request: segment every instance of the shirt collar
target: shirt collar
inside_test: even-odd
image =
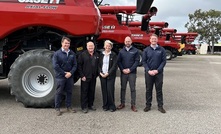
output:
[[[70,51],[70,49],[67,50],[69,51],[65,51],[62,47],[61,49],[63,53],[64,52],[69,53]]]
[[[150,45],[152,49],[153,47],[154,51],[158,46],[158,44],[154,45],[150,44],[152,45]]]
[[[132,44],[130,47],[125,47],[126,51],[128,51],[132,48]]]
[[[106,54],[105,51],[101,52],[105,55],[110,55],[111,54],[111,50],[110,52]]]

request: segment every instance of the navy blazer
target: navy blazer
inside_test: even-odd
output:
[[[67,53],[62,51],[61,49],[60,49],[56,51],[53,56],[53,66],[55,71],[56,77],[56,78],[60,78],[65,79],[65,75],[66,73],[64,72],[69,72],[73,75],[70,77],[73,77],[75,72],[77,68],[77,62],[75,53],[71,50],[70,51],[67,57]]]

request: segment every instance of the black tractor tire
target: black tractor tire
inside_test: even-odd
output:
[[[192,51],[190,50],[188,50],[187,53],[188,55],[192,55]]]
[[[52,63],[53,52],[45,49],[35,49],[37,50],[33,50],[26,52],[18,57],[11,66],[10,71],[8,75],[9,86],[11,90],[12,95],[14,95],[16,100],[17,101],[22,103],[26,107],[37,107],[35,108],[44,107],[53,107],[54,97],[56,89],[55,76],[53,68]]]
[[[177,54],[172,54],[172,58],[176,58],[177,56]]]
[[[182,56],[183,54],[183,52],[179,52],[178,55],[178,56]]]
[[[172,52],[168,50],[166,50],[166,58],[167,60],[171,60],[173,56]]]

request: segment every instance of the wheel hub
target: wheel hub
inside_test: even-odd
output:
[[[46,68],[42,66],[32,66],[25,71],[23,76],[22,77],[22,84],[25,91],[30,95],[34,97],[43,97],[49,94],[53,88],[54,84],[54,79],[52,73]]]
[[[43,74],[39,74],[37,77],[37,81],[40,85],[44,85],[48,83],[48,79],[47,75]]]

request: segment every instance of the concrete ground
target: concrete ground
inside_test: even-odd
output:
[[[157,111],[156,97],[153,97],[153,105],[151,111],[147,112],[143,112],[145,105],[145,93],[144,74],[143,67],[138,67],[137,84],[137,104],[138,112],[132,112],[130,108],[130,92],[127,88],[126,105],[124,109],[114,112],[104,112],[102,109],[101,91],[98,78],[96,92],[95,105],[98,111],[91,111],[87,114],[82,113],[80,107],[80,82],[75,84],[73,98],[73,106],[77,111],[77,113],[65,113],[61,116],[57,117],[53,108],[40,109],[30,108],[25,108],[22,104],[15,101],[14,96],[11,96],[7,84],[7,80],[0,80],[0,134],[73,134],[148,134],[219,134],[221,130],[220,126],[221,122],[221,56],[185,55],[167,62],[164,75],[164,85],[163,89],[164,97],[164,106],[167,112],[165,115]],[[116,89],[115,96],[117,106],[120,102],[120,80],[117,76],[116,83]]]

